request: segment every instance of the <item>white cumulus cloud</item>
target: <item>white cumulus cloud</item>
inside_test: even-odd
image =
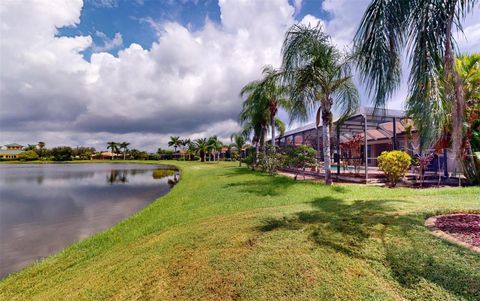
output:
[[[94,33],[102,42],[94,45],[91,36],[58,37],[58,28],[78,25],[83,5],[81,0],[18,1],[0,1],[0,99],[2,109],[0,113],[1,145],[9,142],[32,143],[42,140],[52,145],[90,145],[104,149],[106,140],[130,141],[133,147],[152,150],[165,145],[170,135],[196,138],[216,134],[227,142],[231,133],[239,129],[237,118],[241,105],[238,94],[242,86],[260,76],[262,65],[280,65],[280,53],[285,31],[296,22],[315,24],[321,22],[336,44],[341,48],[349,46],[368,1],[326,0],[321,7],[332,15],[328,21],[307,14],[302,20],[295,20],[303,1],[272,0],[264,1],[232,0],[219,0],[221,23],[213,23],[207,19],[204,27],[193,30],[176,22],[159,23],[150,18],[143,19],[157,31],[157,40],[147,49],[137,44],[125,45],[120,32],[110,38],[100,31]],[[478,49],[479,22],[470,20],[464,28],[469,42],[458,42]],[[95,0],[95,5],[114,7],[118,1]],[[81,53],[90,47],[93,51],[89,62]],[[104,51],[120,48],[116,56]],[[402,102],[394,102],[394,106],[400,106]]]

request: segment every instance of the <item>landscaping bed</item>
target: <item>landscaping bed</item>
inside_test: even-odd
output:
[[[465,214],[455,214],[443,215],[429,218],[426,222],[426,225],[433,230],[436,235],[454,243],[462,245],[472,250],[480,253],[480,214]]]

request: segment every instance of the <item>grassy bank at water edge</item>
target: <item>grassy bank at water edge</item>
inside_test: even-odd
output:
[[[59,253],[8,277],[0,282],[0,300],[100,300],[105,299],[172,300],[399,300],[404,299],[427,300],[480,300],[480,255],[436,238],[423,225],[425,218],[438,213],[461,211],[480,211],[480,187],[417,190],[401,188],[393,189],[352,185],[325,186],[319,183],[297,182],[282,176],[270,176],[237,167],[237,163],[157,162],[177,165],[181,170],[181,180],[170,193],[154,202],[142,211],[108,230],[71,246]]]

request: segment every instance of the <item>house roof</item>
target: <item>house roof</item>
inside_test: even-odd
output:
[[[4,146],[11,147],[24,147],[22,145],[15,143],[11,143],[13,144],[8,144]]]
[[[23,152],[23,150],[0,150],[0,154],[3,155],[15,155],[19,154]]]
[[[338,127],[340,134],[340,139],[342,142],[350,139],[352,135],[358,134],[363,136],[365,116],[367,120],[367,134],[368,138],[373,140],[389,138],[393,137],[393,118],[396,118],[396,133],[399,134],[405,131],[405,128],[400,121],[403,119],[407,118],[405,111],[401,110],[381,109],[376,110],[371,107],[361,107],[349,117],[342,121],[338,118],[333,122],[332,134],[333,136]],[[312,122],[298,128],[286,132],[281,136],[277,136],[276,139],[307,131],[316,129],[316,123]],[[320,127],[320,136],[321,134],[321,125]]]

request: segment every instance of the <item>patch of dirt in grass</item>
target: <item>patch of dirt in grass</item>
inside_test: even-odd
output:
[[[434,234],[451,242],[462,245],[472,250],[480,253],[480,214],[449,214],[447,215],[442,215],[429,218],[425,223],[433,232]]]

